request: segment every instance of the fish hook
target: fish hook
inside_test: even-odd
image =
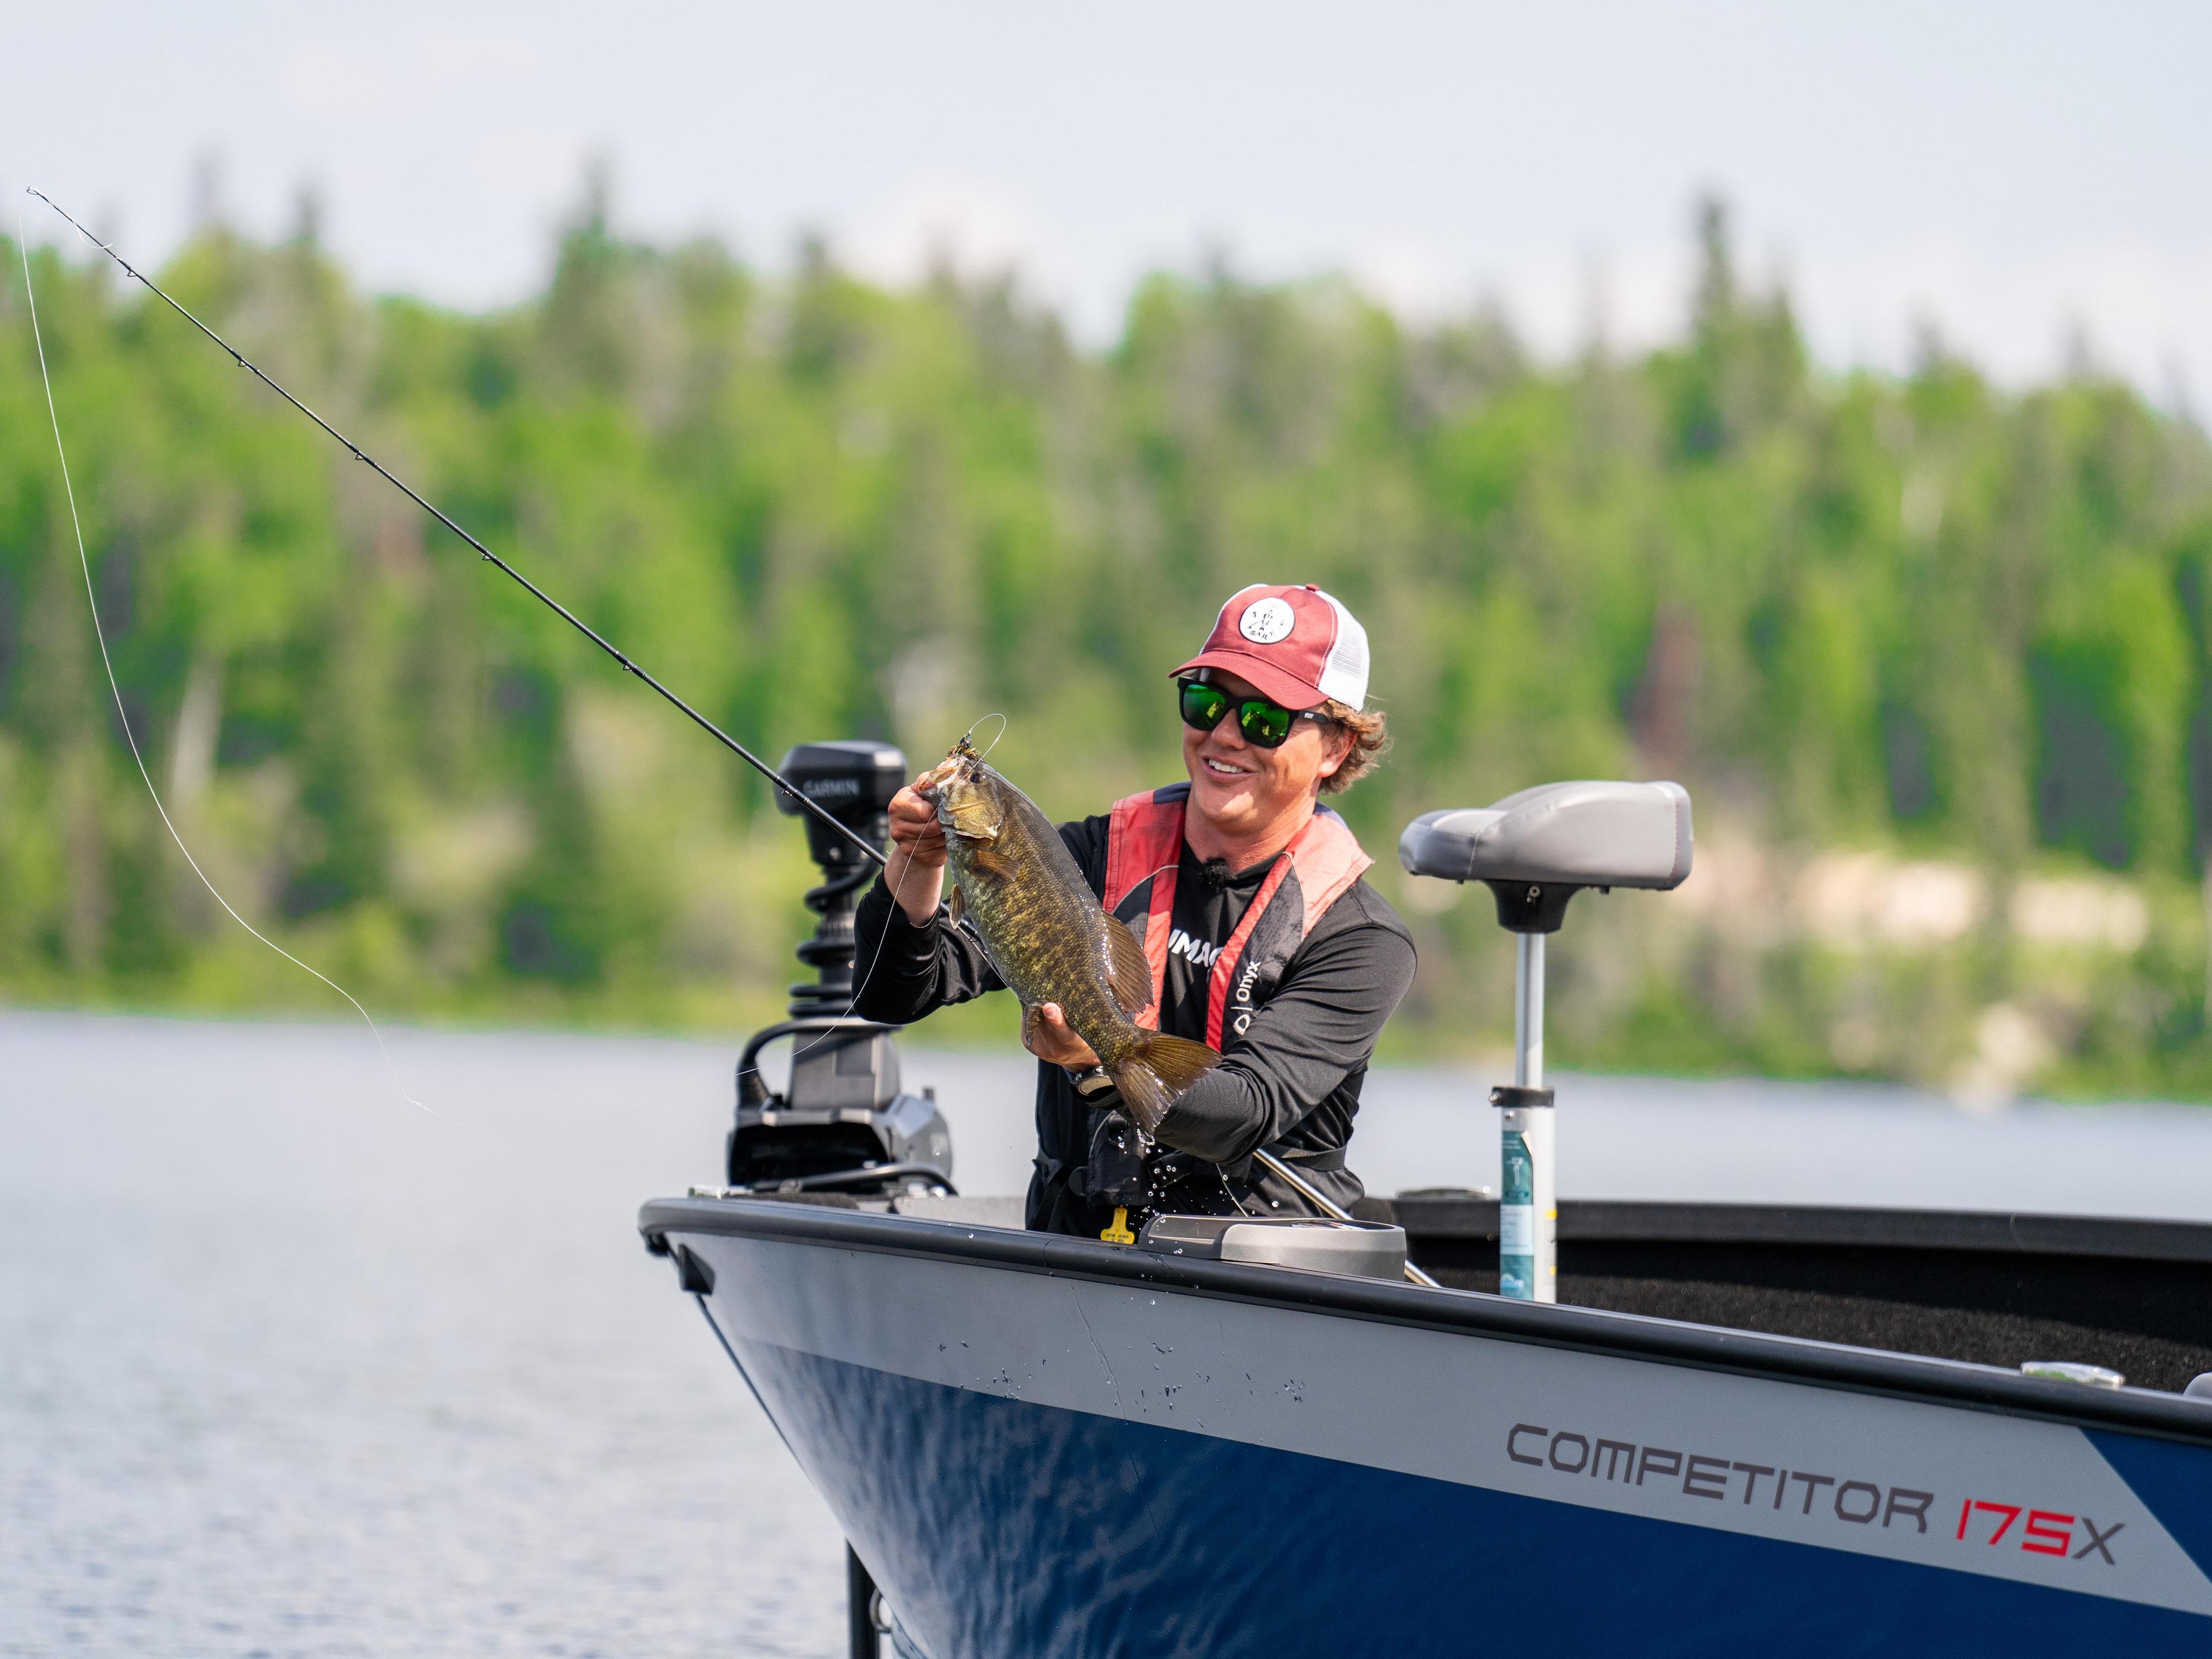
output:
[[[1001,721],[999,732],[994,736],[990,744],[975,757],[979,762],[985,759],[1006,733],[1009,725],[1008,717],[1002,712],[994,711],[979,718],[963,736],[958,746],[974,753],[972,739],[975,732],[985,721],[994,718]]]

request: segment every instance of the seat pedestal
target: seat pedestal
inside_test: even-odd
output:
[[[1557,1300],[1556,1235],[1557,1218],[1554,1112],[1552,1091],[1543,1084],[1546,934],[1534,931],[1516,933],[1515,1085],[1492,1090],[1491,1103],[1501,1109],[1500,1294],[1549,1304]]]

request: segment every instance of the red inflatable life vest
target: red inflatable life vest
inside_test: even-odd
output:
[[[1274,864],[1211,969],[1205,1042],[1219,1050],[1225,1030],[1240,1036],[1294,953],[1330,905],[1372,865],[1340,815],[1322,805]],[[1164,994],[1172,913],[1189,783],[1186,781],[1126,798],[1111,808],[1103,905],[1139,934],[1152,975],[1152,1003],[1136,1020],[1144,1028],[1158,1030]]]

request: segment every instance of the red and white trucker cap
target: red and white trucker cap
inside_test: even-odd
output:
[[[1262,696],[1291,710],[1310,709],[1331,698],[1361,710],[1369,678],[1369,649],[1365,630],[1341,603],[1316,586],[1254,585],[1240,590],[1224,605],[1200,653],[1172,672],[1176,678],[1202,668],[1216,668],[1249,681]]]

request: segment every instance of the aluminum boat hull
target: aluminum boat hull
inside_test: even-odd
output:
[[[1066,1656],[1783,1653],[1952,1655],[1994,1644],[2097,1643],[2099,1651],[2212,1652],[2212,1407],[2169,1395],[2040,1382],[1993,1369],[1612,1313],[1237,1264],[1176,1261],[1079,1240],[763,1200],[661,1200],[641,1216],[894,1608],[908,1639],[931,1659],[1066,1659]]]

